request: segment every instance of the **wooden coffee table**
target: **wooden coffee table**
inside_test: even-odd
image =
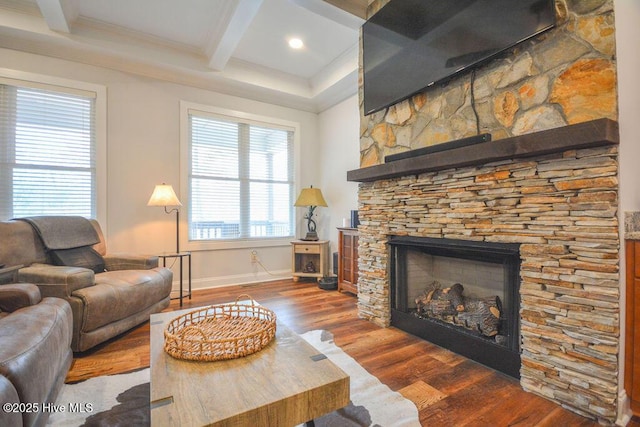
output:
[[[299,336],[278,321],[275,339],[266,347],[257,353],[238,359],[210,362],[195,362],[176,359],[164,352],[164,329],[169,321],[194,309],[184,310],[151,315],[151,425],[156,426],[292,426],[309,421],[347,405],[349,401],[349,377],[316,349]]]

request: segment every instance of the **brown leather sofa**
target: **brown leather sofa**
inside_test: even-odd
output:
[[[0,263],[8,266],[23,265],[18,274],[19,282],[35,283],[43,297],[58,297],[67,301],[71,306],[73,318],[72,350],[76,352],[85,351],[149,319],[150,314],[161,311],[169,305],[173,275],[170,269],[158,267],[158,257],[123,254],[108,254],[103,233],[97,221],[90,220],[100,240],[92,247],[104,260],[105,271],[97,273],[87,268],[63,265],[52,265],[51,252],[45,249],[42,239],[29,223],[17,220],[0,222]]]
[[[50,413],[43,409],[43,404],[53,404],[63,383],[72,361],[71,341],[73,325],[71,307],[66,301],[58,298],[42,298],[37,286],[27,283],[0,285],[0,401],[3,405],[0,415],[0,426],[41,426],[45,424]]]

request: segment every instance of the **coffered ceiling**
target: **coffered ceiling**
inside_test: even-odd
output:
[[[361,0],[172,0],[0,0],[0,47],[25,51],[109,68],[314,112],[319,112],[357,92],[358,29],[362,24],[367,1]],[[294,37],[301,39],[305,46],[297,50],[290,48],[287,41]]]

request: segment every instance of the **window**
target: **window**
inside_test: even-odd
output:
[[[77,90],[48,87],[41,84],[7,84],[8,79],[0,79],[0,215],[2,219],[38,215],[75,215],[98,218],[97,205],[96,142],[96,93]]]
[[[280,124],[220,114],[189,108],[187,112],[188,128],[188,189],[189,193],[188,216],[188,237],[190,241],[211,241],[286,238],[295,235],[294,196],[294,164],[293,160],[295,129]]]

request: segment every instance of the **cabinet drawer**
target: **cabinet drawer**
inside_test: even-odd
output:
[[[321,254],[320,253],[322,248],[318,245],[306,245],[302,244],[304,245],[295,245],[295,253]]]

